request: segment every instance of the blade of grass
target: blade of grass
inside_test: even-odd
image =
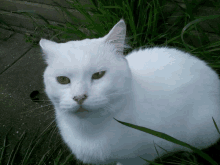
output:
[[[177,39],[181,37],[179,36],[175,36],[177,37],[172,38],[167,41],[166,42],[164,45],[170,45],[168,44],[173,43],[173,41],[177,40]]]
[[[59,165],[61,157],[64,151],[62,151],[60,150],[57,157],[56,157],[54,161],[54,165]]]
[[[123,1],[125,9],[124,7],[124,10],[128,10],[127,15],[128,13],[129,20],[129,24],[131,29],[133,33],[134,38],[136,41],[137,35],[136,37],[137,31],[136,33],[136,28],[133,15],[133,11],[132,13],[133,10],[131,9],[132,5],[128,5],[131,4],[127,1],[129,0],[126,0],[126,5],[124,1]]]
[[[154,146],[154,147],[160,160],[162,163],[162,161],[160,157],[159,153],[155,145],[156,145],[153,140]]]
[[[202,157],[208,161],[213,165],[217,165],[217,162],[216,162],[208,155],[204,153],[200,150],[186,143],[176,139],[164,133],[152,130],[151,129],[139,126],[124,122],[118,120],[114,118],[117,121],[122,124],[135,129],[145,132],[158,137],[166,140],[179,145],[186,147],[191,149]]]
[[[0,164],[3,164],[3,159],[5,151],[5,148],[9,146],[10,145],[6,146],[7,142],[7,137],[12,128],[11,127],[7,133],[6,133],[5,137],[2,148],[1,149],[1,155],[0,160]]]
[[[206,46],[207,50],[209,48],[215,47],[219,47],[220,45],[220,41],[215,41],[217,42],[213,42],[213,43]]]
[[[47,165],[50,158],[54,159],[52,157],[54,153],[55,155],[55,152],[59,149],[62,144],[62,140],[61,140],[57,142],[56,143],[52,149],[50,149],[50,151],[47,156],[46,160],[45,161]]]
[[[22,165],[26,165],[28,162],[30,158],[30,157],[34,150],[38,145],[41,141],[43,136],[51,130],[51,128],[50,128],[55,122],[56,121],[52,121],[44,130],[45,131],[42,131],[40,135],[37,137],[35,136],[38,134],[38,130],[35,135],[32,139],[32,140],[29,145],[28,149],[22,162]],[[39,131],[39,128],[38,129]]]
[[[183,38],[183,35],[186,30],[192,25],[197,24],[200,22],[211,19],[214,19],[220,17],[220,15],[210,15],[210,16],[196,17],[196,19],[190,22],[182,29],[181,36],[182,41],[186,47],[191,47],[187,44],[186,44]]]
[[[27,149],[26,148],[26,152],[22,162],[22,165],[24,165],[28,164],[28,161],[30,157],[31,150],[31,146],[33,145],[37,138],[37,133],[38,135],[39,127],[32,139]]]
[[[212,117],[214,124],[219,134],[220,134],[219,128],[218,127],[213,117]]]
[[[9,157],[9,159],[7,165],[11,164],[12,165],[14,164],[14,160],[17,153],[20,148],[19,148],[25,137],[25,134],[27,133],[24,132],[19,139],[19,140],[13,149]]]
[[[149,34],[151,29],[152,23],[153,13],[152,9],[153,10],[152,8],[148,9],[151,10],[149,12],[147,25],[147,29],[146,34]]]
[[[66,32],[74,33],[78,35],[79,36],[81,37],[79,38],[85,38],[88,36],[85,34],[80,30],[79,31],[79,27],[77,28],[76,26],[72,25],[69,23],[66,24],[66,25],[70,30]],[[72,29],[73,29],[73,30],[72,31]]]
[[[67,156],[65,162],[60,165],[65,165],[70,161],[74,159],[72,158],[74,158],[72,154],[69,154],[69,156]]]
[[[74,16],[73,15],[73,14],[65,8],[62,6],[58,4],[60,3],[57,3],[57,2],[53,0],[53,3],[56,4],[59,9],[67,14],[67,17],[68,15],[70,19],[71,17],[72,22],[76,22],[79,20]],[[70,6],[74,7],[70,2],[66,1],[68,3],[69,3]],[[67,19],[66,21],[68,22]]]
[[[83,9],[83,6],[76,0],[77,1],[72,1],[72,3],[71,3],[67,1],[66,2],[68,3],[83,15],[86,19],[84,22],[87,22],[91,24],[94,24],[94,22],[90,14],[86,13],[88,12],[84,10],[86,9]]]
[[[185,163],[186,162],[188,162],[188,164],[193,164],[193,163],[186,160],[184,160],[180,158],[177,156],[175,156],[175,152],[169,152],[160,146],[156,144],[157,146],[166,152],[166,153],[174,158],[178,159],[178,161],[181,161]],[[175,163],[171,162],[169,163],[173,164]],[[186,153],[185,151],[184,153]],[[167,161],[166,163],[168,163]],[[188,152],[187,151],[187,153],[188,153]],[[174,154],[173,155],[173,153],[174,153]],[[163,156],[164,158],[164,155]],[[167,158],[167,155],[166,156]]]
[[[38,14],[33,10],[19,10],[17,11],[12,11],[12,13],[21,14],[23,15],[24,14],[31,18],[33,21],[33,17],[32,19],[31,15],[36,15],[34,16],[38,17],[43,20],[46,24],[50,24],[48,20],[39,14]]]
[[[153,30],[152,28],[153,32],[152,30],[153,35],[157,35],[156,32],[157,28],[158,30],[157,26],[158,20],[158,15],[157,17],[158,14],[157,7],[155,3],[155,0],[153,0],[153,12],[154,10],[153,14],[154,12],[153,23]]]
[[[210,64],[208,65],[212,67],[212,68],[219,69],[220,67],[218,63],[218,65]]]
[[[45,160],[47,158],[45,158],[47,154],[52,150],[50,148],[42,157],[38,164],[39,165],[40,165],[44,164],[45,165]]]

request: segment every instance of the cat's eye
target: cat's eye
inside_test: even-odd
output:
[[[70,83],[70,79],[67,77],[63,76],[59,76],[58,78],[57,76],[57,81],[61,84],[69,84]]]
[[[105,71],[102,71],[95,73],[92,75],[92,79],[99,79],[103,77],[105,73]]]

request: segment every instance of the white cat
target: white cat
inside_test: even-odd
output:
[[[45,91],[55,107],[56,118],[57,124],[63,139],[76,157],[85,163],[102,164],[106,164],[115,161],[122,163],[124,165],[141,165],[147,163],[137,156],[140,156],[148,160],[153,160],[158,156],[154,146],[154,143],[169,151],[183,150],[190,151],[188,149],[154,136],[121,124],[114,119],[153,129],[167,134],[200,149],[209,146],[217,141],[219,136],[212,119],[213,116],[218,126],[220,126],[220,82],[218,76],[206,63],[187,53],[174,48],[162,47],[148,48],[140,50],[135,50],[125,57],[122,52],[125,46],[126,26],[124,21],[120,20],[104,38],[92,39],[87,39],[79,41],[72,41],[64,43],[57,43],[41,38],[40,45],[44,53],[45,60],[48,65],[44,73]],[[161,155],[165,152],[158,147],[157,148]]]

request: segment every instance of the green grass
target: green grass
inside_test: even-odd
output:
[[[70,19],[74,22],[79,22],[83,24],[80,27],[72,24],[70,22],[66,21],[65,25],[52,25],[43,17],[34,13],[25,11],[17,11],[16,13],[24,14],[31,18],[32,18],[36,30],[34,34],[26,35],[26,41],[37,45],[41,37],[43,37],[60,42],[72,40],[76,36],[80,39],[102,37],[107,34],[110,29],[123,17],[127,26],[127,36],[126,41],[132,48],[125,50],[125,55],[131,51],[132,49],[147,45],[148,46],[153,46],[157,45],[164,46],[166,45],[180,48],[187,51],[204,60],[219,74],[220,62],[218,54],[220,53],[220,41],[212,42],[209,40],[208,35],[199,23],[208,21],[209,20],[215,21],[220,15],[212,15],[200,17],[193,15],[199,9],[197,8],[207,2],[203,0],[199,2],[193,0],[193,4],[188,2],[188,0],[183,1],[187,7],[181,7],[177,10],[181,12],[181,15],[177,16],[172,14],[176,11],[166,12],[162,12],[166,1],[152,0],[125,0],[121,1],[115,0],[108,1],[102,0],[91,0],[91,5],[83,6],[78,3],[78,1],[73,1],[69,4],[79,11],[84,16],[84,20],[79,20],[70,14],[67,9],[60,6],[61,11],[67,14]],[[37,134],[32,137],[32,141],[25,149],[25,154],[21,155],[20,150],[22,147],[25,140],[25,132],[20,138],[16,146],[6,154],[6,150],[10,147],[7,144],[7,135],[4,142],[4,143],[0,149],[0,164],[15,164],[18,157],[22,158],[18,162],[23,165],[34,164],[42,165],[51,163],[56,165],[65,164],[75,164],[76,162],[74,158],[60,140],[49,149],[40,157],[35,157],[38,147],[44,144],[44,139],[48,139],[54,135],[53,133],[56,129],[54,123],[39,135]],[[212,164],[216,164],[214,160],[204,153],[199,150],[168,135],[145,128],[122,122],[122,124],[150,133],[170,141],[192,149],[196,153],[201,156]],[[178,163],[176,164],[198,164],[197,158],[194,154],[186,152],[178,153],[177,159]],[[35,16],[44,20],[45,24],[44,26],[40,26],[34,19]],[[214,32],[214,34],[220,37],[220,23],[217,28],[211,27]],[[211,6],[215,9],[220,8],[220,3],[212,1]],[[191,40],[187,41],[185,40],[191,36],[198,41],[194,44]],[[174,23],[168,26],[168,21],[170,18],[175,19]],[[86,28],[88,33],[84,33],[80,28]],[[166,160],[174,162],[174,157]],[[170,0],[173,4],[178,5],[175,1]],[[193,31],[199,33],[199,35],[194,35]],[[92,17],[88,12],[93,13]],[[216,126],[217,131],[219,131]]]
[[[59,24],[56,26],[51,24],[43,17],[32,12],[20,11],[16,13],[24,14],[32,18],[33,22],[37,29],[35,33],[27,36],[27,41],[31,42],[37,45],[41,37],[45,37],[44,34],[48,34],[46,38],[57,41],[69,41],[76,37],[80,39],[102,37],[107,34],[112,27],[123,17],[127,26],[127,42],[131,47],[131,49],[125,50],[125,55],[133,49],[146,45],[151,46],[159,45],[164,46],[166,45],[180,48],[189,52],[209,63],[210,66],[219,73],[219,56],[215,55],[220,53],[220,41],[212,42],[209,40],[208,35],[200,25],[201,22],[208,23],[207,21],[210,20],[215,21],[220,15],[198,16],[193,15],[200,5],[206,2],[205,0],[199,2],[195,1],[192,6],[187,0],[185,0],[186,8],[181,7],[177,10],[182,12],[177,16],[173,15],[176,11],[176,9],[170,12],[163,12],[162,8],[166,8],[164,1],[154,0],[144,1],[146,0],[125,0],[121,1],[115,0],[108,1],[100,0],[91,0],[91,5],[82,6],[77,0],[68,4],[75,8],[84,16],[84,20],[79,20],[73,16],[66,8],[59,6],[60,10],[65,13],[74,22],[81,22],[81,26],[74,25],[67,21],[65,25]],[[44,20],[45,26],[40,26],[33,18],[38,17]],[[220,24],[216,29],[210,25],[210,27],[214,32],[215,35],[220,36]],[[213,9],[218,9],[219,5],[219,2],[212,2]],[[186,38],[192,36],[197,43],[193,43],[192,40],[186,42]],[[167,20],[171,19],[175,19],[174,23],[169,25]],[[83,32],[81,28],[87,29],[86,33]],[[169,0],[174,4],[178,5],[175,1]],[[87,11],[94,14],[91,16]],[[192,33],[194,32],[199,33],[199,35]],[[57,2],[53,2],[58,5]]]

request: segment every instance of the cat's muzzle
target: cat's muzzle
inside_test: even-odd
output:
[[[89,111],[85,109],[80,106],[80,107],[76,112],[76,113],[81,112],[89,112]]]

